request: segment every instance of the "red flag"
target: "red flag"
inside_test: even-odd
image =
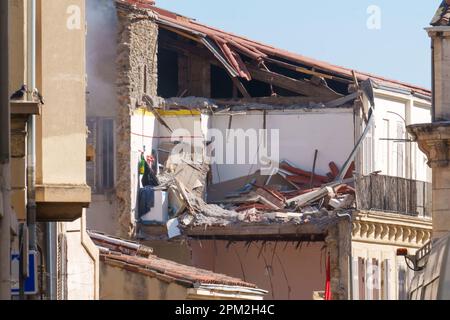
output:
[[[331,289],[331,268],[330,264],[331,264],[330,254],[328,252],[328,255],[326,265],[326,279],[325,296],[325,300],[332,300]]]

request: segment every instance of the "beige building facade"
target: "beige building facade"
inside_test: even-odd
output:
[[[86,139],[87,135],[85,103],[86,80],[85,69],[85,1],[8,0],[9,41],[8,45],[9,61],[8,97],[23,84],[27,84],[30,91],[22,101],[11,101],[11,163],[9,175],[11,179],[11,198],[2,202],[2,206],[10,203],[12,215],[19,226],[7,256],[20,252],[19,242],[37,254],[37,292],[21,298],[38,299],[99,299],[98,279],[99,261],[98,250],[86,234],[85,211],[91,200],[91,192],[86,183]],[[37,87],[44,98],[44,106],[29,94]],[[10,270],[9,278],[16,282],[19,277],[16,270]],[[11,298],[11,284],[9,289]]]

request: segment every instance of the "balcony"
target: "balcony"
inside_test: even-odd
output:
[[[371,175],[357,180],[356,186],[357,192],[357,209],[364,210],[384,212],[424,218],[431,218],[432,210],[432,184],[425,182],[395,177],[380,175]]]

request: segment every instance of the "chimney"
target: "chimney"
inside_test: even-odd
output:
[[[418,143],[419,147],[428,157],[428,163],[433,171],[433,194],[432,198],[433,216],[433,240],[448,234],[450,230],[450,111],[450,0],[443,0],[431,23],[431,27],[426,29],[432,41],[432,78],[433,122],[430,124],[422,124],[409,126],[408,131]]]

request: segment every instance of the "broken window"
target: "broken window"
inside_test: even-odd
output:
[[[95,118],[89,118],[87,122],[89,131],[87,143],[95,150],[95,156],[91,161],[87,162],[87,181],[89,185],[94,193],[103,193],[114,188],[115,184],[114,169],[114,148],[114,120],[110,118],[93,117]]]

